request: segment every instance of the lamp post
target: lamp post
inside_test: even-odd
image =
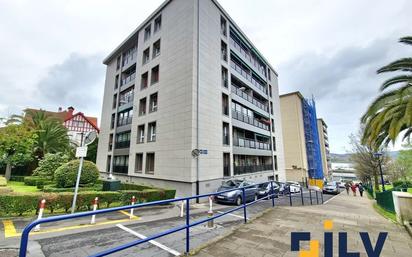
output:
[[[382,191],[386,191],[385,188],[385,183],[383,175],[381,161],[380,157],[382,156],[382,153],[378,152],[376,153],[374,153],[374,157],[378,159],[379,168],[381,180],[382,187]]]

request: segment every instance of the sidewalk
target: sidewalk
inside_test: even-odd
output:
[[[338,232],[347,232],[348,242],[348,251],[352,252],[356,251],[361,253],[361,256],[367,256],[358,232],[369,232],[373,248],[380,232],[388,232],[388,236],[383,247],[381,257],[393,257],[410,256],[412,249],[412,240],[403,227],[393,223],[379,215],[373,208],[373,201],[364,196],[363,198],[359,197],[347,196],[346,193],[342,193],[322,206],[286,207],[278,207],[267,212],[255,220],[236,229],[229,235],[211,244],[200,250],[196,255],[201,257],[220,256],[272,256],[295,257],[300,253],[290,251],[291,232],[297,232],[302,231],[311,232],[311,238],[319,241],[321,249],[319,255],[323,257],[323,237],[324,233],[323,220],[333,219],[334,256],[338,256]],[[308,244],[301,243],[302,250],[307,250]]]

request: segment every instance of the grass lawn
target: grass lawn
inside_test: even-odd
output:
[[[40,190],[35,186],[28,186],[24,184],[24,182],[9,181],[6,186],[14,190],[13,191],[13,192],[24,193],[36,192],[40,192]]]
[[[381,215],[386,218],[396,223],[397,222],[396,219],[396,214],[389,212],[381,207],[376,203],[374,203],[373,206],[376,211]]]

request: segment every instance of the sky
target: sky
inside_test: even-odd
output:
[[[412,1],[404,0],[328,0],[220,0],[219,2],[276,70],[279,75],[279,86],[281,94],[299,90],[306,98],[315,97],[318,116],[324,119],[328,125],[331,152],[344,153],[350,150],[348,136],[358,131],[360,118],[369,104],[378,94],[379,85],[390,75],[377,75],[376,70],[385,64],[402,57],[411,56],[412,48],[397,43],[399,37],[411,35],[412,14]],[[161,4],[164,0],[65,0],[0,0],[0,117],[6,117],[12,114],[20,114],[27,107],[55,110],[72,106],[90,116],[100,117],[104,87],[105,67],[101,61]]]

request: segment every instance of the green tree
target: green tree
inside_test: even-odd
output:
[[[33,175],[43,177],[53,181],[54,178],[54,172],[62,165],[68,162],[69,158],[66,154],[60,153],[53,154],[49,153],[45,155],[43,159],[39,161],[39,165],[34,171]]]
[[[97,153],[98,142],[99,140],[97,137],[88,147],[87,155],[85,159],[86,160],[96,163]]]
[[[37,158],[42,159],[46,153],[56,153],[61,152],[66,153],[70,151],[70,147],[68,135],[67,130],[63,125],[61,121],[50,116],[46,112],[42,111],[28,111],[25,118],[24,123],[25,123],[34,130],[37,136],[37,140],[35,146],[35,154]]]
[[[383,145],[387,145],[391,142],[394,142],[400,133],[404,132],[404,139],[410,136],[412,132],[412,57],[407,57],[395,61],[381,68],[377,72],[378,74],[390,72],[404,72],[384,82],[380,89],[381,95],[375,99],[361,119],[361,121],[365,126],[362,142],[376,149]],[[399,42],[404,43],[408,45],[412,45],[412,36],[400,38]]]
[[[412,177],[412,149],[409,148],[409,149],[399,151],[399,154],[396,160],[397,165],[399,166],[400,178],[404,179],[402,180],[407,180],[407,179]]]
[[[74,160],[62,165],[56,170],[54,175],[56,184],[59,187],[65,188],[70,187],[74,187],[76,182],[80,160]],[[98,180],[99,176],[99,172],[97,166],[93,163],[89,161],[84,161],[83,164],[82,171],[80,179],[80,184],[83,185],[90,184],[94,184]]]
[[[7,126],[0,129],[0,162],[6,164],[6,169],[5,176],[8,181],[11,175],[11,170],[13,166],[26,164],[33,159],[33,154],[32,150],[35,143],[36,143],[37,137],[31,129],[22,124],[21,125],[11,124]]]

